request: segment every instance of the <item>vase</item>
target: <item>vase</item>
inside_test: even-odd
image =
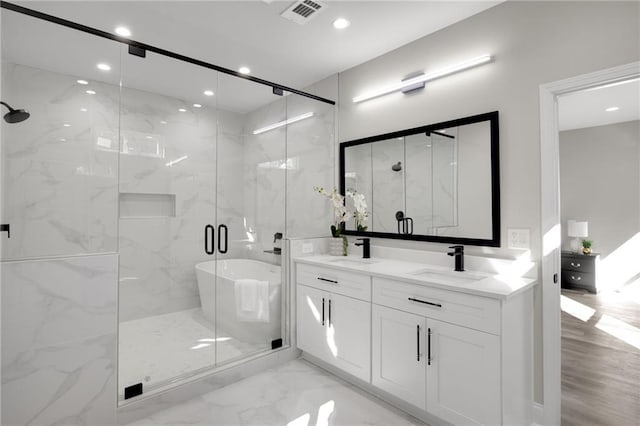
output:
[[[329,254],[333,256],[347,256],[347,251],[348,243],[346,237],[332,237],[329,242]]]

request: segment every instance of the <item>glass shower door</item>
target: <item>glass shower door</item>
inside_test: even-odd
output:
[[[217,218],[215,319],[217,332],[216,359],[218,364],[224,363],[277,347],[282,336],[282,296],[284,287],[281,249],[285,228],[286,170],[291,164],[286,155],[286,97],[274,95],[270,87],[220,73],[218,96]]]
[[[217,72],[148,52],[144,58],[129,54],[125,46],[122,53],[122,83],[120,127],[119,214],[119,390],[121,398],[128,392],[135,394],[141,385],[144,393],[212,368],[215,364],[216,331],[213,310],[216,283],[214,271],[214,231],[216,208],[216,155],[217,115],[216,110]]]

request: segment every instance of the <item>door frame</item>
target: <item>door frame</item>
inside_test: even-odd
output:
[[[557,96],[582,90],[609,82],[619,81],[640,76],[640,61],[623,65],[540,85],[539,89],[540,109],[540,135],[541,157],[540,175],[541,181],[541,275],[542,279],[543,383],[543,419],[536,419],[546,425],[560,425],[561,421],[561,318],[559,277],[554,284],[554,274],[560,275],[560,257],[562,233],[560,214],[560,174],[558,110]]]

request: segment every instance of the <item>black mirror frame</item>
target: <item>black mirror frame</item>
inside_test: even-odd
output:
[[[496,247],[501,247],[500,177],[499,130],[498,110],[491,112],[404,130],[359,139],[340,143],[339,162],[340,193],[345,196],[345,149],[352,146],[360,145],[393,138],[405,137],[405,136],[486,121],[490,121],[491,139],[490,143],[491,159],[491,190],[492,222],[492,235],[490,239],[439,236],[431,235],[421,235],[347,230],[344,223],[341,224],[341,234],[346,235],[352,235],[376,238],[385,238],[455,244]]]

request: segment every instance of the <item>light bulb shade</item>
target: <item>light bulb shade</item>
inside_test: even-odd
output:
[[[578,237],[583,238],[588,237],[588,221],[582,221],[568,220],[568,237]]]

